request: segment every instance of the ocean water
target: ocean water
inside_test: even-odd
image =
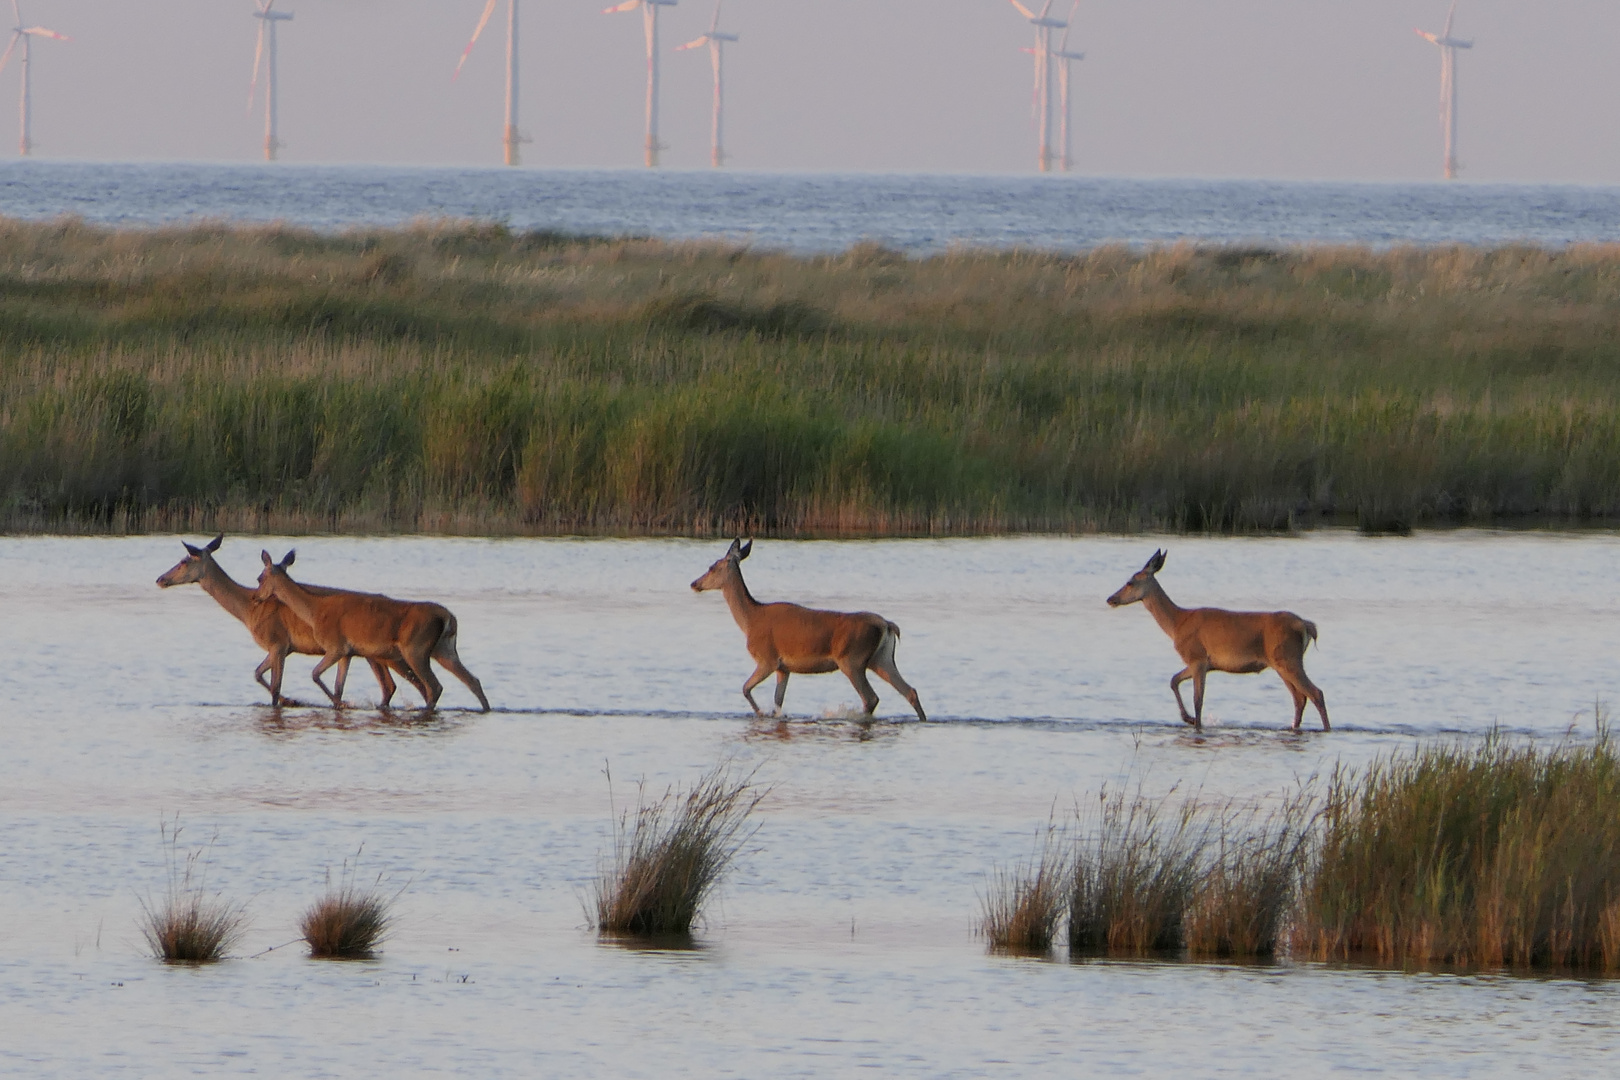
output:
[[[350,709],[270,708],[250,675],[259,656],[246,632],[195,585],[160,591],[153,581],[183,554],[177,538],[0,538],[0,732],[0,1075],[81,1079],[178,1075],[578,1077],[1147,1075],[1292,1077],[1373,1071],[1410,1077],[1609,1077],[1620,1041],[1620,981],[1387,971],[1333,965],[1033,960],[990,955],[972,929],[990,871],[1032,851],[1042,828],[1112,784],[1256,799],[1427,739],[1474,738],[1496,727],[1543,741],[1591,734],[1595,702],[1613,699],[1612,657],[1620,640],[1620,536],[1456,532],[1394,540],[1324,530],[1299,539],[1171,538],[1162,584],[1179,603],[1294,609],[1321,627],[1306,667],[1326,694],[1335,730],[1286,732],[1292,705],[1275,675],[1211,676],[1203,736],[1180,724],[1167,683],[1180,662],[1146,610],[1103,603],[1163,538],[1028,538],[853,542],[758,542],[744,570],[757,597],[879,611],[904,629],[896,661],[931,713],[921,725],[885,683],[875,725],[852,722],[853,690],[839,674],[793,677],[784,721],[753,719],[738,690],[752,664],[721,597],[688,589],[725,545],[693,540],[299,538],[297,568],[307,580],[441,600],[459,616],[461,654],[496,706],[488,715],[450,678],[441,712],[377,711],[369,672],[351,672]],[[688,950],[637,950],[598,942],[583,911],[619,812],[726,759],[770,788],[754,834]],[[166,968],[146,955],[137,927],[142,900],[163,893],[166,862],[158,826],[180,819],[183,847],[204,849],[209,887],[247,904],[252,923],[234,958],[203,969]],[[298,915],[358,851],[362,878],[399,890],[395,934],[372,962],[312,962],[296,946]],[[228,537],[218,559],[238,580],[253,580],[262,546],[280,555],[291,539]],[[314,701],[307,656],[288,661],[288,691]]]
[[[500,221],[512,227],[598,235],[643,235],[675,240],[721,239],[802,253],[833,252],[871,241],[914,254],[938,252],[956,245],[1081,250],[1105,243],[1334,244],[1400,245],[1613,242],[1620,240],[1620,186],[1290,182],[1256,180],[1096,179],[1068,176],[1012,176],[528,170],[179,164],[93,164],[13,161],[0,165],[0,215],[32,219],[72,215],[110,225],[152,225],[208,219],[286,223],[325,230],[402,224],[422,217]]]

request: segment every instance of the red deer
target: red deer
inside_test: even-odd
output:
[[[280,707],[286,701],[280,693],[286,656],[290,653],[320,655],[323,651],[317,644],[308,624],[293,614],[278,599],[258,600],[253,590],[239,584],[220,568],[212,556],[224,541],[222,533],[201,549],[182,541],[188,555],[156,580],[159,587],[166,588],[196,582],[229,613],[244,623],[255,641],[268,654],[255,672],[255,678],[272,696],[272,705]],[[370,661],[382,694],[381,707],[388,708],[396,687],[387,664]],[[415,675],[401,668],[400,674],[415,686]],[[308,586],[313,592],[327,591],[318,587]]]
[[[382,595],[332,589],[317,591],[292,580],[287,572],[296,557],[292,550],[277,564],[266,551],[261,553],[263,566],[256,595],[262,599],[277,598],[309,625],[323,655],[311,675],[337,708],[343,708],[342,692],[350,660],[355,656],[397,665],[413,673],[429,710],[435,708],[443,689],[428,661],[436,660],[470,688],[486,713],[491,708],[478,680],[463,666],[457,653],[457,622],[455,616],[439,603],[396,600]],[[339,666],[334,689],[329,689],[319,676],[333,665]]]
[[[1160,550],[1106,602],[1114,608],[1141,601],[1173,643],[1186,667],[1169,680],[1184,723],[1200,728],[1206,675],[1210,670],[1234,673],[1256,673],[1272,668],[1278,673],[1293,697],[1295,709],[1293,729],[1299,730],[1307,700],[1314,704],[1321,717],[1323,731],[1331,730],[1323,693],[1306,676],[1302,657],[1309,643],[1317,639],[1317,625],[1290,612],[1236,612],[1213,608],[1183,609],[1173,603],[1154,577],[1164,566],[1167,553]],[[1194,713],[1188,714],[1178,686],[1190,677],[1194,684]]]
[[[785,602],[761,604],[751,595],[740,572],[740,561],[749,556],[752,542],[745,544],[735,539],[724,557],[712,564],[708,571],[690,585],[695,592],[721,589],[735,620],[745,635],[748,649],[758,665],[743,685],[743,693],[757,715],[763,715],[751,691],[774,672],[777,678],[775,701],[778,714],[782,707],[789,675],[842,671],[860,695],[868,716],[874,712],[879,700],[865,674],[870,669],[904,695],[923,722],[927,719],[916,690],[906,683],[895,666],[894,653],[901,631],[895,624],[871,612],[845,613],[811,609]]]

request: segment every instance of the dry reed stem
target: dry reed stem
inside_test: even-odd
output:
[[[1058,830],[1048,826],[1039,851],[1030,859],[1012,867],[993,871],[986,895],[981,898],[980,933],[994,949],[1043,955],[1051,950],[1068,907],[1067,890],[1071,880],[1069,840]]]
[[[598,877],[595,892],[595,922],[601,934],[640,937],[677,937],[689,934],[704,904],[753,833],[747,828],[749,817],[769,792],[753,785],[754,771],[737,777],[729,763],[721,763],[685,791],[669,788],[661,799],[648,804],[640,791],[634,816],[627,811],[617,822],[613,859]]]
[[[202,964],[220,961],[240,939],[247,922],[245,903],[228,901],[206,889],[207,856],[217,837],[202,847],[181,852],[179,845],[181,827],[177,819],[160,823],[168,878],[163,898],[159,902],[143,897],[140,901],[142,912],[140,929],[154,957],[168,963]]]

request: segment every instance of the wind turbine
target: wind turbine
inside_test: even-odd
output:
[[[722,137],[722,51],[724,42],[737,42],[737,35],[718,32],[718,24],[721,0],[717,0],[715,11],[710,30],[703,35],[677,48],[677,51],[690,50],[707,43],[710,50],[714,79],[711,162],[713,168],[720,168],[725,158]]]
[[[640,7],[643,11],[647,50],[647,69],[645,166],[651,169],[658,166],[658,154],[663,147],[658,140],[658,68],[657,25],[658,9],[663,6],[674,6],[678,0],[624,0],[617,5],[604,9],[603,13],[610,14],[630,11]]]
[[[508,25],[505,113],[503,142],[506,166],[519,166],[519,144],[528,140],[518,132],[518,103],[519,81],[518,58],[518,0],[508,0]],[[456,80],[473,48],[495,10],[497,0],[488,0],[471,38],[458,63],[452,79]]]
[[[266,72],[266,105],[264,155],[266,161],[274,161],[281,146],[277,130],[278,114],[276,76],[276,23],[293,19],[293,13],[273,11],[274,0],[260,0],[254,16],[261,20],[256,42],[255,60],[248,104],[251,111],[261,64]]]
[[[1441,49],[1441,73],[1440,114],[1444,143],[1444,177],[1449,180],[1455,178],[1457,170],[1456,153],[1457,118],[1456,105],[1456,49],[1470,49],[1474,43],[1452,37],[1452,28],[1458,0],[1452,0],[1444,30],[1438,35],[1418,29],[1414,32]]]
[[[1051,47],[1051,32],[1055,29],[1066,29],[1068,23],[1048,17],[1053,0],[1046,0],[1038,16],[1019,0],[1008,1],[1036,27],[1036,43],[1032,51],[1035,61],[1035,111],[1039,134],[1038,167],[1041,172],[1050,171],[1052,163],[1052,104],[1053,92],[1050,59],[1053,51]]]
[[[1072,167],[1070,118],[1071,110],[1070,79],[1070,62],[1084,59],[1085,53],[1068,51],[1067,41],[1080,0],[1074,0],[1070,15],[1058,47],[1051,55],[1059,62],[1060,133],[1059,138],[1061,149],[1061,170],[1068,173]]]
[[[16,22],[10,43],[0,58],[0,70],[2,70],[20,41],[22,45],[20,102],[19,107],[19,153],[23,156],[29,155],[32,149],[31,130],[31,41],[35,36],[65,41],[72,39],[41,26],[24,27],[17,0],[12,0]]]

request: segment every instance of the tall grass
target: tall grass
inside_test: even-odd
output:
[[[168,963],[199,964],[219,962],[239,940],[248,922],[244,903],[229,901],[206,887],[207,854],[213,842],[198,849],[180,849],[181,826],[177,820],[161,824],[167,876],[165,891],[160,899],[141,898],[140,930],[154,957]]]
[[[1549,748],[1511,744],[1498,733],[1479,743],[1438,745],[1381,758],[1361,774],[1336,774],[1322,810],[1294,935],[1296,954],[1319,959],[1371,959],[1381,963],[1423,963],[1620,970],[1620,783],[1620,757],[1607,730],[1592,744],[1567,743]]]
[[[1073,863],[1068,936],[1071,950],[1138,955],[1179,950],[1186,945],[1185,919],[1192,903],[1213,837],[1208,815],[1200,813],[1196,801],[1188,798],[1178,804],[1120,791],[1101,795],[1092,829],[1083,824]]]
[[[393,924],[392,908],[395,897],[381,891],[379,882],[371,888],[360,887],[356,879],[359,857],[358,851],[353,860],[346,860],[335,885],[328,876],[327,891],[309,907],[300,919],[300,932],[310,951],[311,957],[329,959],[369,959],[386,938]]]
[[[76,223],[0,223],[0,527],[12,529],[233,529],[560,532],[956,533],[1004,529],[1167,528],[1256,531],[1335,520],[1381,530],[1452,521],[1613,520],[1620,516],[1620,350],[1612,325],[1620,294],[1620,248],[1204,250],[1100,248],[1078,256],[967,251],[914,260],[867,247],[834,257],[800,258],[723,246],[586,240],[448,222],[327,236],[275,227],[108,231]]]
[[[710,771],[684,792],[671,789],[658,801],[640,801],[633,816],[628,813],[618,821],[613,859],[596,882],[595,904],[596,926],[602,934],[641,937],[677,937],[689,934],[702,907],[751,834],[747,824],[751,814],[768,792],[755,787],[752,773],[738,777],[726,763]]]
[[[1069,902],[1065,892],[1070,876],[1070,859],[1065,838],[1060,831],[1049,827],[1037,852],[1027,861],[994,871],[986,893],[981,902],[980,933],[994,949],[1037,954],[1049,952],[1056,941]]]

